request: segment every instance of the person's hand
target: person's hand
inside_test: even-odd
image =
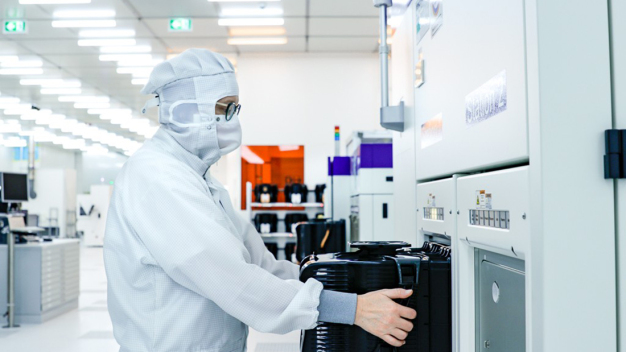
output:
[[[415,310],[401,305],[391,299],[405,299],[411,296],[413,292],[412,290],[396,289],[385,289],[357,296],[357,309],[355,319],[355,324],[370,333],[380,338],[392,346],[399,347],[405,344],[405,340],[409,333],[413,328],[413,324],[408,319],[415,319],[417,314]]]

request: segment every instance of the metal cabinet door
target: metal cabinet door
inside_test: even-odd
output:
[[[478,352],[525,352],[525,275],[521,271],[483,259],[479,265],[479,274],[477,291],[478,314],[477,318]]]

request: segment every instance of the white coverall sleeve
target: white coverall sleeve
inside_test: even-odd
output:
[[[296,280],[284,280],[254,263],[246,262],[251,258],[245,244],[218,222],[221,218],[225,221],[225,215],[207,194],[203,186],[194,175],[166,170],[151,170],[159,176],[159,181],[144,193],[143,197],[132,200],[134,212],[129,220],[140,238],[158,265],[177,283],[214,302],[227,313],[260,332],[285,333],[295,330],[313,328],[317,321],[319,300],[323,285],[315,280],[309,280],[304,284]],[[280,276],[289,276],[274,268]]]
[[[251,256],[253,262],[274,275],[282,279],[290,279],[297,280],[299,277],[299,266],[287,260],[277,260],[271,252],[266,248],[261,236],[250,222],[239,216],[240,221],[245,233],[244,235],[245,245]]]

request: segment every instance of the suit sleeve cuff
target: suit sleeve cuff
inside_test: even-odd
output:
[[[336,323],[350,325],[354,325],[357,303],[357,294],[332,291],[328,290],[322,290],[320,297],[320,302],[318,308],[319,314],[318,321],[332,323]]]

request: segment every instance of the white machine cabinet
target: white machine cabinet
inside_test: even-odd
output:
[[[495,0],[472,1],[458,0],[446,0],[442,10],[443,22],[436,34],[426,33],[419,44],[415,46],[415,66],[423,59],[424,75],[424,84],[415,89],[416,149],[417,179],[422,180],[457,173],[484,169],[495,165],[514,164],[528,159],[527,103],[524,0],[505,1]]]
[[[626,258],[624,181],[603,179],[604,131],[613,128],[626,129],[626,74],[626,22],[622,20],[626,6],[623,1],[578,1],[514,0],[508,1],[414,0],[409,7],[412,23],[398,29],[414,28],[414,35],[402,35],[392,41],[392,55],[410,55],[396,47],[404,45],[413,49],[414,115],[406,114],[415,130],[415,180],[418,188],[410,197],[417,200],[416,208],[423,209],[424,196],[434,192],[435,183],[461,173],[456,186],[457,211],[456,246],[452,256],[459,290],[454,291],[459,329],[453,336],[455,349],[460,352],[480,352],[624,351],[626,338],[626,288]],[[444,222],[426,221],[418,215],[416,236],[449,231]],[[409,187],[394,190],[396,198],[413,191]]]
[[[459,210],[458,237],[461,242],[468,242],[472,247],[482,248],[508,256],[520,259],[524,259],[528,249],[530,226],[528,217],[529,209],[529,180],[528,167],[522,167],[458,178],[457,199]]]

